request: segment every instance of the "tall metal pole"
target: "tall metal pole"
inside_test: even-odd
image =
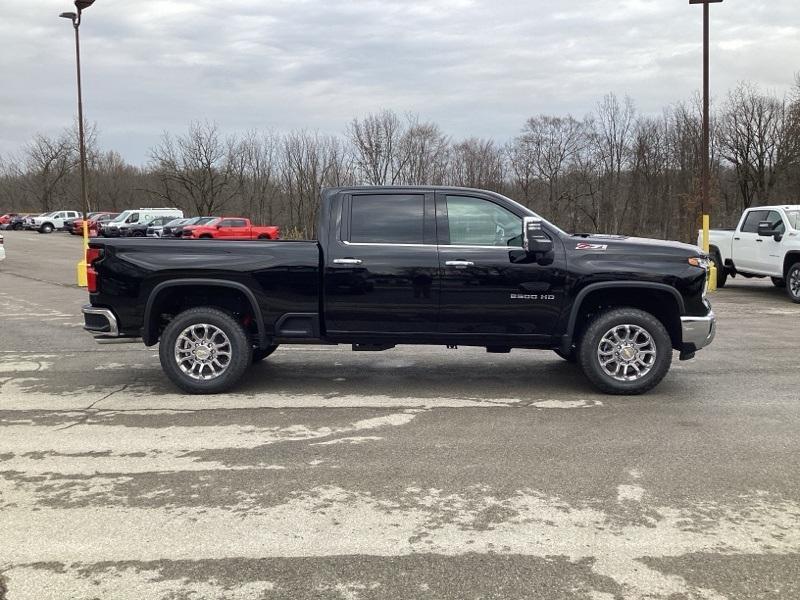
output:
[[[709,253],[710,201],[710,126],[709,73],[709,4],[704,2],[703,7],[703,101],[702,134],[703,138],[702,175],[702,194],[701,205],[703,224],[703,251]]]
[[[81,15],[79,10],[78,17],[74,23],[76,55],[77,75],[78,108],[79,130],[80,173],[81,181],[81,196],[83,209],[84,225],[85,234],[87,230],[87,220],[89,211],[86,184],[86,156],[84,130],[82,95],[81,68],[80,50],[79,29]]]

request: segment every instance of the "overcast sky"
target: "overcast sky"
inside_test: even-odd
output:
[[[114,148],[135,163],[145,163],[162,130],[183,131],[191,119],[215,120],[226,131],[307,128],[337,134],[351,118],[385,107],[437,121],[445,132],[456,137],[475,135],[505,140],[515,135],[527,117],[540,113],[585,115],[608,91],[631,95],[640,111],[658,114],[663,106],[688,97],[700,86],[701,6],[689,6],[687,0],[99,0],[83,14],[82,41],[86,119],[98,123],[103,147]],[[0,26],[0,155],[15,151],[37,131],[52,133],[70,124],[75,112],[74,47],[70,24],[56,15],[72,7],[67,0],[5,1]],[[800,0],[729,0],[712,6],[712,94],[719,99],[739,80],[751,80],[783,95],[800,69]]]

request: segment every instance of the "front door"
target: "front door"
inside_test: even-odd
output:
[[[523,250],[522,217],[513,206],[505,206],[494,197],[455,193],[436,194],[440,268],[442,275],[440,323],[440,332],[468,336],[492,336],[488,340],[524,343],[546,341],[553,333],[563,301],[565,268],[565,252],[558,236],[550,234],[554,244],[554,253],[545,260],[550,264],[539,264]]]
[[[758,262],[757,266],[760,273],[766,273],[776,277],[782,277],[783,261],[784,252],[783,247],[784,240],[776,241],[773,235],[759,238],[763,241],[758,244]],[[770,210],[764,220],[770,222],[773,231],[774,231],[782,236],[786,236],[786,226],[781,215],[778,211]]]
[[[759,272],[759,263],[760,247],[763,246],[764,238],[758,236],[758,223],[767,219],[768,210],[750,210],[745,216],[740,229],[734,233],[732,248],[733,260],[737,269],[746,272]]]
[[[217,237],[231,239],[240,238],[244,239],[247,235],[247,221],[243,219],[222,219],[219,224],[219,227]]]
[[[396,340],[398,334],[414,339],[435,333],[439,304],[439,268],[435,235],[434,194],[405,190],[396,192],[366,191],[347,193],[342,202],[342,225],[336,239],[330,239],[325,258],[325,325],[329,337],[368,337],[391,333]]]

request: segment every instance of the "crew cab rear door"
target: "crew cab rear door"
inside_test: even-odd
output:
[[[393,340],[403,336],[414,339],[435,333],[439,306],[439,267],[435,234],[434,198],[432,192],[369,190],[348,192],[343,198],[341,226],[335,237],[329,241],[325,254],[324,287],[324,306],[327,335],[332,339],[343,336],[353,340],[353,332],[364,338],[390,333]]]
[[[233,239],[238,238],[245,239],[249,239],[251,230],[246,219],[230,218],[228,219],[222,219],[219,224],[216,237],[220,238]]]
[[[553,234],[554,254],[541,264],[523,250],[522,217],[493,197],[470,192],[437,192],[436,197],[440,268],[442,273],[440,323],[439,332],[464,336],[474,335],[498,342],[540,342],[550,337],[554,332],[564,300],[565,252],[559,238]]]

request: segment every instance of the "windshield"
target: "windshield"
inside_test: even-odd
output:
[[[133,211],[125,211],[121,213],[116,217],[109,222],[111,223],[115,223],[124,222],[131,213]]]
[[[800,230],[800,210],[787,210],[786,213],[787,219],[791,228],[796,230]]]
[[[186,219],[182,218],[177,218],[179,219],[174,219],[168,222],[165,226],[170,226],[168,227],[180,225],[186,221]]]
[[[195,224],[200,225],[206,225],[218,220],[218,218],[216,217],[203,217]]]

